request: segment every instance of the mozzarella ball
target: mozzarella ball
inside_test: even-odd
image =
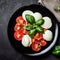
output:
[[[36,21],[42,18],[42,16],[39,12],[35,12],[33,15]]]
[[[24,35],[22,39],[22,45],[25,47],[27,47],[31,45],[31,37],[30,39],[29,35]]]
[[[52,32],[50,30],[46,30],[44,34],[43,33],[43,38],[47,41],[51,41],[53,36]]]
[[[44,24],[40,26],[47,29],[48,29],[52,27],[52,22],[50,18],[48,17],[43,17],[44,21]]]
[[[23,19],[26,20],[25,16],[26,14],[33,15],[33,12],[29,10],[25,10],[22,14]]]

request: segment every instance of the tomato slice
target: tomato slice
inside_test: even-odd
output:
[[[16,22],[22,24],[23,24],[24,18],[23,20],[22,16],[18,16],[16,19]]]
[[[17,23],[14,27],[14,31],[20,30],[20,25],[17,25]]]
[[[24,19],[23,24],[23,25],[27,25],[27,23]]]
[[[23,34],[28,34],[28,31],[25,29],[23,29]]]
[[[36,42],[35,41],[34,37],[33,39],[32,37],[32,43]]]
[[[48,43],[44,40],[41,40],[40,43],[41,46],[46,46],[47,44]]]
[[[22,26],[24,25],[20,25],[17,23],[14,27],[14,31],[18,31],[19,30],[24,27]]]
[[[40,40],[43,39],[43,36],[40,32]]]
[[[34,39],[35,39],[39,40],[40,38],[39,34],[40,35],[39,33],[36,33],[34,37]]]
[[[14,34],[14,38],[19,41],[22,40],[23,34],[21,31],[16,31]]]
[[[17,24],[20,20],[23,20],[22,16],[18,16],[16,19]]]
[[[27,23],[23,18],[22,16],[19,16],[16,18],[16,22],[23,25],[23,26],[27,24]]]
[[[41,50],[41,48],[40,44],[34,43],[33,42],[31,46],[33,51],[37,52]]]

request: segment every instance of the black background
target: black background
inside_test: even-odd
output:
[[[7,29],[8,23],[10,19],[10,18],[15,11],[21,7],[25,5],[36,4],[37,4],[37,0],[0,0],[0,60],[54,60],[52,59],[56,60],[60,60],[60,58],[53,55],[51,54],[53,53],[46,54],[42,56],[36,57],[32,57],[24,56],[21,54],[20,54],[16,51],[14,49],[11,45],[8,39],[7,33]],[[58,44],[60,45],[60,40],[58,36],[57,43]],[[59,30],[60,30],[60,29],[59,28]],[[59,33],[60,35],[60,32]]]

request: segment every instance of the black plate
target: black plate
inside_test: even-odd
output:
[[[53,33],[53,38],[51,42],[48,42],[47,46],[43,48],[42,48],[41,52],[43,50],[47,48],[52,42],[54,39],[55,34],[56,24],[57,22],[55,17],[47,8],[40,5],[38,5],[32,4],[34,5],[25,6],[20,8],[12,15],[10,20],[8,24],[8,31],[7,29],[9,40],[11,44],[15,49],[17,51],[20,53],[25,54],[32,54],[37,52],[32,51],[32,49],[30,48],[26,48],[22,46],[21,42],[16,41],[14,37],[14,27],[16,23],[16,19],[17,17],[22,15],[22,12],[26,10],[30,10],[34,12],[40,12],[41,13],[43,17],[47,16],[51,18],[53,24],[51,29],[50,29]],[[38,53],[41,51],[38,52],[37,53]]]

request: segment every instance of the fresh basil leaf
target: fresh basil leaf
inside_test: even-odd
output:
[[[29,36],[32,37],[33,37],[36,31],[36,29],[32,29],[31,31],[30,29]]]
[[[25,17],[27,21],[27,22],[32,24],[35,23],[35,19],[32,15],[26,14]]]
[[[37,32],[44,33],[44,29],[41,27],[37,27],[36,30]]]
[[[28,25],[24,27],[26,30],[30,30],[33,29],[32,25]]]
[[[42,25],[44,23],[44,19],[40,19],[36,21],[37,26],[38,25]]]

